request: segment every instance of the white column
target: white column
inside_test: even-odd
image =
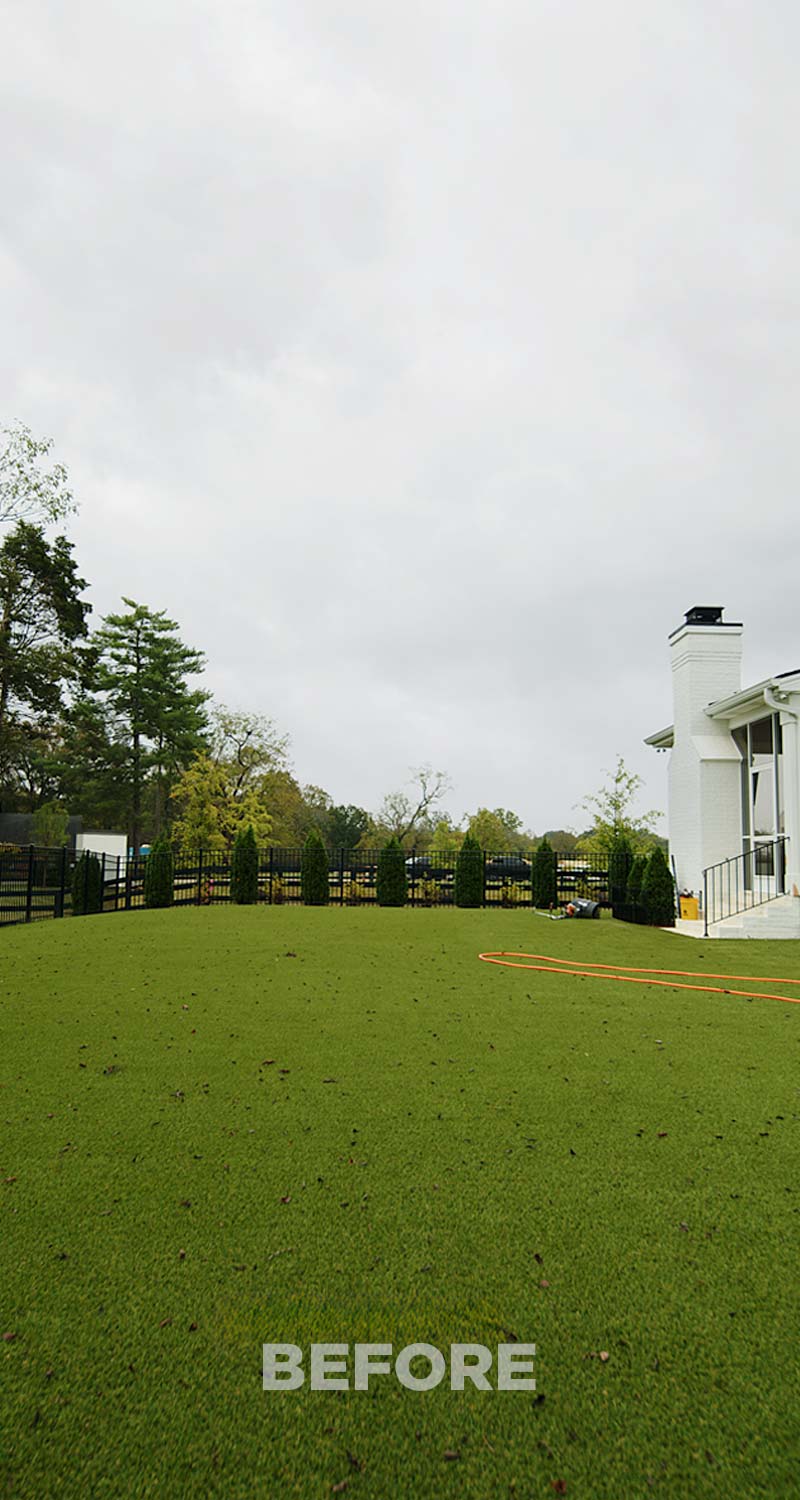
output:
[[[792,695],[791,709],[782,709],[780,715],[783,749],[783,795],[785,818],[785,830],[789,840],[787,864],[787,891],[791,893],[794,884],[800,892],[800,727],[797,716],[800,711],[800,694]]]

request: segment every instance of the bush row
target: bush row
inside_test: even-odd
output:
[[[609,855],[609,884],[613,914],[620,919],[663,927],[674,926],[676,910],[674,882],[664,851],[657,845],[649,855],[635,855],[628,840],[623,836],[617,836]]]

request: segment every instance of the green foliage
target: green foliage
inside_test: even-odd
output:
[[[186,678],[201,672],[205,661],[201,653],[182,644],[176,623],[164,614],[125,597],[126,612],[108,615],[92,639],[86,670],[94,692],[99,695],[116,744],[125,750],[116,771],[124,802],[131,844],[136,851],[141,837],[143,794],[149,776],[158,790],[158,823],[165,813],[168,784],[202,747],[208,693],[188,686]]]
[[[663,850],[657,845],[650,854],[642,884],[641,897],[649,925],[664,927],[675,926],[675,894],[673,878]]]
[[[63,847],[68,841],[68,814],[66,808],[60,802],[52,801],[43,803],[38,807],[33,816],[33,841],[37,846],[50,849]]]
[[[484,879],[483,852],[477,840],[471,833],[467,833],[457,856],[455,876],[455,904],[460,907],[475,908],[482,906],[484,897]]]
[[[609,854],[617,837],[625,835],[635,852],[649,852],[656,839],[654,828],[662,814],[654,810],[636,814],[633,807],[644,781],[641,776],[628,770],[622,757],[618,755],[615,770],[606,772],[607,781],[598,791],[583,800],[581,807],[593,817],[593,828],[578,839],[578,846],[582,851]]]
[[[533,856],[531,873],[533,906],[546,910],[557,903],[557,856],[546,836],[541,841]]]
[[[76,916],[99,913],[102,909],[102,869],[100,860],[96,855],[83,851],[75,865],[72,878],[72,914]]]
[[[521,818],[512,811],[502,808],[493,809],[480,808],[469,819],[468,832],[478,843],[483,850],[488,850],[491,854],[520,852],[524,846],[523,827]]]
[[[58,463],[50,470],[42,470],[39,461],[49,453],[53,445],[53,439],[36,439],[26,425],[17,422],[15,427],[1,429],[5,444],[0,450],[0,525],[25,518],[38,525],[58,520],[77,509],[68,485],[68,477],[64,466]]]
[[[376,888],[376,898],[379,906],[400,907],[405,905],[407,897],[407,880],[404,854],[398,838],[393,836],[380,852],[378,860]]]
[[[303,901],[306,905],[317,906],[327,905],[329,900],[329,875],[328,856],[318,829],[312,829],[307,836],[302,852],[301,863],[301,888]]]
[[[145,905],[149,908],[164,908],[172,905],[174,894],[174,863],[172,849],[166,836],[162,836],[155,842],[146,858],[144,876],[144,895]]]
[[[86,582],[78,577],[70,543],[62,536],[49,543],[41,529],[21,520],[0,545],[0,768],[5,776],[14,771],[14,750],[19,738],[18,726],[29,721],[37,723],[63,709],[63,684],[74,672],[74,642],[86,633],[89,606],[79,598]]]
[[[629,873],[625,893],[625,903],[633,908],[641,903],[641,889],[648,862],[647,855],[638,855],[633,858]]]
[[[246,829],[242,829],[237,833],[232,852],[230,886],[232,900],[238,904],[255,904],[258,899],[258,849],[254,831],[251,824]]]
[[[369,825],[369,814],[363,809],[353,805],[337,805],[330,808],[328,823],[328,835],[331,847],[337,849],[343,848],[352,849],[356,847],[366,832]]]
[[[625,833],[616,830],[609,852],[609,889],[612,906],[624,903],[627,885],[634,858],[630,841]]]

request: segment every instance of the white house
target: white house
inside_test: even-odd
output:
[[[800,936],[800,900],[791,896],[800,888],[800,669],[779,674],[742,689],[742,624],[724,621],[721,607],[697,606],[688,611],[684,622],[669,637],[673,685],[674,723],[645,740],[657,750],[670,750],[668,807],[669,845],[679,887],[708,897],[706,916],[711,923],[758,905],[749,921],[731,922],[725,935]]]

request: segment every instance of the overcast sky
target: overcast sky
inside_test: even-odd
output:
[[[187,642],[208,654],[207,684],[227,705],[266,712],[290,735],[297,776],[370,809],[424,760],[451,773],[454,816],[481,805],[512,807],[534,829],[585,822],[575,806],[619,755],[647,779],[641,805],[665,805],[666,760],[641,744],[672,717],[666,636],[693,603],[721,604],[745,625],[745,682],[800,665],[798,598],[800,346],[799,9],[793,0],[335,0],[80,0],[6,0],[0,66],[0,426],[19,420],[54,440],[82,509],[70,528],[98,621],[124,594],[174,615]]]

